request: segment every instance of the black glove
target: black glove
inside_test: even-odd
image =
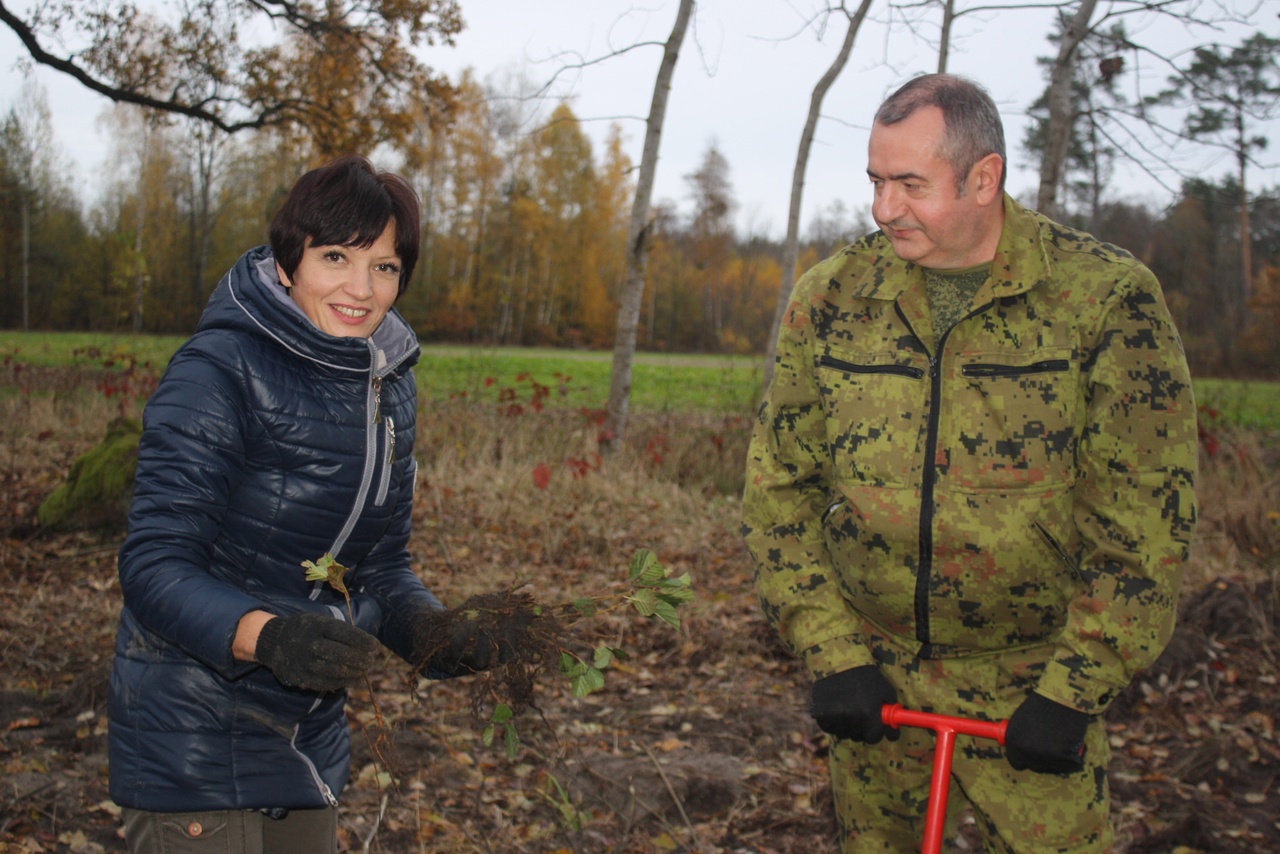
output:
[[[1005,735],[1006,756],[1011,766],[1017,771],[1028,770],[1044,774],[1067,774],[1082,771],[1085,750],[1084,737],[1091,719],[1089,715],[1032,692],[1015,711],[1009,720]]]
[[[272,618],[264,624],[258,638],[255,653],[256,660],[270,669],[280,682],[288,686],[316,691],[334,691],[357,684],[372,665],[380,644],[373,636],[339,619],[312,613],[300,613],[289,616]]]
[[[486,606],[491,594],[482,594],[446,611],[423,610],[414,617],[413,661],[423,673],[433,671],[450,676],[458,676],[489,670],[512,661],[529,640],[529,628],[535,617],[532,611],[524,608],[496,610]]]
[[[897,692],[875,665],[864,665],[823,678],[813,684],[811,699],[811,713],[822,730],[834,736],[874,745],[886,737],[895,742],[901,733],[882,722],[882,705],[897,703]]]

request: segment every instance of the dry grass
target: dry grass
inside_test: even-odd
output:
[[[496,406],[459,401],[423,405],[416,450],[420,467],[411,550],[415,568],[446,604],[517,585],[547,603],[595,593],[620,580],[635,549],[651,548],[674,573],[692,573],[696,595],[679,633],[620,614],[601,623],[611,642],[635,654],[625,668],[610,673],[607,690],[580,701],[542,688],[541,717],[521,723],[527,753],[515,765],[480,745],[464,680],[407,687],[403,663],[390,656],[373,681],[393,724],[404,786],[376,835],[373,851],[652,852],[663,834],[697,852],[829,852],[833,826],[820,740],[805,712],[803,669],[779,649],[753,598],[751,564],[738,534],[743,461],[750,428],[748,418],[634,415],[629,437],[615,457],[596,457],[599,425],[586,413],[548,409],[506,414]],[[51,536],[34,528],[34,509],[77,457],[100,439],[120,405],[67,380],[52,395],[0,397],[0,481],[11,518],[0,541],[0,643],[13,700],[35,705],[18,720],[40,717],[40,727],[13,729],[2,771],[35,787],[50,774],[60,781],[10,833],[59,830],[55,815],[77,822],[109,851],[120,851],[113,819],[95,807],[106,798],[103,697],[118,601],[113,548],[119,537]],[[1280,437],[1243,432],[1218,435],[1219,449],[1201,464],[1199,528],[1185,580],[1188,595],[1221,576],[1262,584],[1280,572]],[[655,820],[592,800],[592,771],[624,761],[628,780],[653,776],[657,758],[708,769],[733,759],[734,811],[683,818],[674,810]],[[357,737],[356,782],[344,796],[343,839],[355,851],[372,832],[379,801]],[[368,697],[353,699],[352,720],[367,724]],[[653,795],[665,798],[670,780],[654,779]],[[577,809],[584,828],[572,831],[567,808]],[[1121,755],[1140,780],[1148,767]],[[1250,651],[1275,645],[1269,635],[1251,643]],[[1170,808],[1141,802],[1153,815],[1167,816]],[[688,789],[678,790],[691,813],[697,804]],[[573,793],[572,805],[560,795],[559,782]]]
[[[616,567],[624,567],[639,543],[671,561],[718,543],[737,528],[737,509],[748,430],[745,420],[692,417],[682,422],[671,416],[633,417],[631,435],[615,456],[601,457],[596,441],[599,425],[577,413],[554,411],[507,416],[490,407],[456,403],[440,409],[428,409],[419,423],[419,530],[427,530],[447,567],[457,561],[460,547],[469,563],[477,550],[493,550],[488,560],[499,576],[538,583],[530,568],[547,563],[607,579]],[[470,595],[485,579],[462,577],[456,595]]]
[[[1199,515],[1196,534],[1186,572],[1186,587],[1196,590],[1210,580],[1222,577],[1237,577],[1257,582],[1280,574],[1280,437],[1242,430],[1227,430],[1216,433],[1217,442],[1212,455],[1202,448],[1199,481],[1197,488]]]

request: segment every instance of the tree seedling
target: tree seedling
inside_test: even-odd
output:
[[[567,680],[573,696],[581,698],[605,687],[605,672],[613,662],[627,659],[627,651],[601,643],[582,656],[568,646],[573,625],[629,606],[644,618],[655,618],[678,630],[681,624],[677,608],[694,598],[689,575],[670,577],[652,550],[637,550],[629,564],[626,583],[622,588],[548,607],[538,603],[531,594],[517,589],[473,596],[461,605],[434,616],[424,630],[439,640],[427,640],[417,648],[428,651],[425,661],[446,642],[453,620],[479,620],[492,627],[514,623],[524,627],[523,639],[510,660],[486,672],[474,675],[471,690],[472,710],[478,719],[486,722],[481,739],[489,747],[500,737],[508,758],[515,759],[520,742],[515,721],[526,709],[534,707],[534,694],[539,675],[554,668]]]
[[[539,604],[530,593],[517,589],[475,595],[456,607],[424,617],[414,630],[420,661],[413,663],[417,672],[449,643],[453,626],[464,620],[480,624],[479,637],[496,637],[498,626],[520,626],[522,641],[511,650],[511,658],[492,669],[472,676],[471,697],[473,714],[486,723],[481,738],[490,747],[500,735],[507,757],[515,759],[520,742],[514,719],[533,705],[538,674],[555,667],[568,682],[573,696],[581,698],[605,687],[605,672],[613,662],[628,658],[625,650],[598,643],[586,658],[568,648],[570,628],[580,621],[629,607],[646,619],[656,619],[678,630],[682,624],[677,609],[694,598],[689,574],[671,578],[653,551],[640,549],[631,558],[624,588],[581,598],[550,607]],[[328,554],[316,561],[304,561],[308,580],[324,582],[343,594],[350,615],[350,598],[343,578],[347,569]],[[382,716],[374,702],[378,725],[384,727]]]

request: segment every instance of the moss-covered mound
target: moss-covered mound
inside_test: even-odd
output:
[[[120,417],[110,423],[103,441],[74,462],[64,483],[57,487],[38,508],[38,519],[42,525],[62,529],[96,529],[115,528],[123,532],[131,502],[141,426],[138,420]]]

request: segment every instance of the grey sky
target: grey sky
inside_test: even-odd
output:
[[[780,236],[784,229],[796,148],[813,86],[832,61],[846,28],[843,18],[832,19],[824,33],[805,24],[819,0],[703,0],[685,42],[671,93],[654,197],[688,209],[687,175],[696,169],[713,139],[728,160],[741,230]],[[623,127],[628,152],[638,161],[661,46],[656,44],[577,70],[556,70],[637,42],[666,40],[674,18],[677,0],[463,0],[466,27],[455,49],[435,48],[424,59],[453,76],[470,66],[478,79],[499,87],[517,73],[538,84],[554,78],[551,94],[569,98],[600,153],[611,120]],[[865,207],[870,195],[865,173],[867,126],[877,103],[903,79],[936,68],[937,9],[925,15],[915,34],[884,24],[892,9],[885,0],[877,0],[849,62],[826,99],[807,174],[803,222],[838,198],[852,211]],[[987,86],[1004,114],[1010,157],[1009,190],[1020,198],[1034,193],[1038,175],[1020,151],[1028,106],[1046,85],[1035,57],[1050,55],[1051,12],[1041,7],[964,15],[956,22],[949,70],[972,77]],[[93,192],[93,175],[101,173],[107,145],[95,119],[109,102],[61,75],[43,69],[38,75],[50,98],[58,144],[75,163],[76,185],[86,197]],[[1173,55],[1210,40],[1233,46],[1254,30],[1241,27],[1195,31],[1149,16],[1126,16],[1129,33]],[[1113,181],[1113,197],[1162,205],[1171,197],[1157,182],[1122,167]],[[21,48],[12,33],[0,27],[0,110],[12,106],[22,81],[12,59]],[[1261,130],[1275,145],[1261,157],[1272,165],[1249,174],[1253,189],[1280,185],[1280,120]],[[1179,156],[1189,172],[1218,178],[1232,169],[1231,160],[1186,148]],[[1145,93],[1162,87],[1169,69],[1152,61],[1138,70]],[[1274,1],[1262,3],[1255,16],[1266,33],[1280,36]],[[1177,188],[1180,178],[1168,173],[1166,183]]]

